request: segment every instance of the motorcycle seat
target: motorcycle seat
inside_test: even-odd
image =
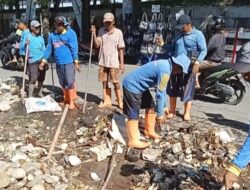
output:
[[[231,69],[231,65],[233,64],[227,63],[222,63],[221,65],[217,66],[204,69],[202,72],[209,73],[207,74],[212,73],[224,70],[225,69]]]

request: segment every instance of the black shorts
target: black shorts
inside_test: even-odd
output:
[[[36,61],[36,62],[28,64],[28,69],[29,83],[31,84],[35,84],[37,80],[39,82],[44,82],[46,74],[46,70],[44,69],[45,70],[40,70],[39,67],[39,65],[41,61]]]
[[[140,109],[146,109],[155,108],[155,103],[153,98],[151,94],[148,90],[140,94],[136,94],[129,91],[123,86],[123,108],[124,114],[125,114],[129,117],[127,118],[133,120],[137,120],[139,119],[139,115]]]

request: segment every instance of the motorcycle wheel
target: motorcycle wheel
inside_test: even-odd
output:
[[[240,103],[243,99],[245,95],[245,88],[243,84],[238,80],[234,79],[230,79],[228,82],[228,86],[229,85],[233,88],[235,93],[234,96],[230,97],[230,98],[225,100],[225,103],[231,105],[236,105]]]
[[[1,52],[0,55],[0,60],[1,64],[4,68],[8,68],[8,60],[9,62],[8,57],[5,53]]]

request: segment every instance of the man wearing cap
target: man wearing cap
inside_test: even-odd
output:
[[[28,33],[24,39],[26,43],[26,45],[29,45],[28,54],[28,66],[29,82],[29,86],[28,97],[32,97],[33,95],[34,90],[36,82],[37,80],[38,82],[38,96],[41,97],[44,95],[42,94],[43,88],[43,83],[45,79],[45,77],[46,69],[41,70],[39,69],[39,65],[41,62],[45,49],[45,43],[43,37],[40,35],[41,27],[40,23],[36,20],[32,20],[30,24],[30,33]]]
[[[190,77],[196,74],[199,70],[199,64],[203,62],[205,57],[207,53],[206,41],[204,36],[202,32],[196,29],[192,26],[190,17],[187,15],[183,15],[178,18],[176,29],[181,31],[175,36],[175,41],[172,48],[174,56],[177,56],[184,53],[186,55],[192,60],[192,64],[191,64],[189,69],[189,73],[184,75],[182,74],[172,74],[168,88],[168,93],[170,97],[170,113],[168,114],[168,118],[173,118],[176,113],[176,104],[178,95],[180,90],[184,91]],[[187,121],[191,120],[190,115],[193,97],[188,97],[186,98],[182,97],[182,99],[186,99],[184,105],[184,120]],[[164,45],[162,38],[157,42],[162,46]],[[181,93],[184,94],[184,92]]]
[[[128,141],[128,147],[135,148],[143,149],[150,145],[150,143],[140,141],[139,136],[139,130],[138,126],[139,122],[139,113],[140,109],[146,109],[145,120],[145,126],[144,135],[149,138],[156,139],[161,137],[156,133],[154,128],[156,120],[160,125],[164,118],[164,107],[166,103],[166,89],[169,79],[171,73],[176,74],[182,72],[187,73],[190,62],[190,60],[185,54],[181,54],[176,57],[172,57],[166,60],[162,59],[150,62],[138,68],[127,75],[123,81],[123,96],[124,94],[123,103],[124,107],[123,109],[124,113],[128,116],[127,127]],[[155,102],[148,89],[157,86],[156,91]]]
[[[69,105],[69,109],[75,109],[74,97],[75,93],[74,89],[75,77],[75,68],[74,63],[78,67],[78,46],[74,38],[69,31],[67,32],[65,24],[65,18],[62,16],[56,16],[54,25],[56,30],[49,35],[48,42],[42,61],[39,68],[43,69],[43,67],[47,62],[47,60],[53,52],[54,57],[56,62],[56,69],[59,80],[59,82],[63,89],[64,95],[64,103]]]
[[[124,73],[124,51],[125,45],[123,37],[122,31],[116,28],[114,24],[115,24],[114,15],[111,13],[106,13],[103,19],[104,27],[101,28],[98,33],[98,36],[96,36],[96,30],[95,26],[90,27],[94,37],[94,43],[96,48],[100,48],[99,55],[99,73],[98,80],[103,83],[103,101],[100,105],[100,107],[103,107],[111,105],[111,90],[109,87],[108,83],[111,82],[113,83],[116,96],[118,102],[118,106],[121,110],[123,106],[121,95],[121,91],[119,83],[120,73]]]
[[[68,21],[70,20],[66,19],[66,17],[64,17],[65,21],[64,23],[66,27],[67,32],[68,32],[72,35],[72,39],[74,40],[77,45],[78,43],[78,41],[76,32],[72,29],[71,24],[72,26],[72,20]],[[74,100],[76,100],[78,98],[77,93],[76,85],[74,82]],[[76,70],[80,72],[80,70],[79,63],[75,63],[75,68],[78,69]]]

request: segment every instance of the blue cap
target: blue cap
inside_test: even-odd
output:
[[[188,73],[188,69],[191,62],[189,58],[184,54],[181,54],[176,57],[172,57],[172,59],[174,63],[179,65],[181,66],[184,73]]]
[[[178,30],[182,29],[184,24],[190,24],[191,22],[191,18],[187,15],[183,15],[179,17],[177,23],[176,27],[174,28],[176,29],[180,29]]]

